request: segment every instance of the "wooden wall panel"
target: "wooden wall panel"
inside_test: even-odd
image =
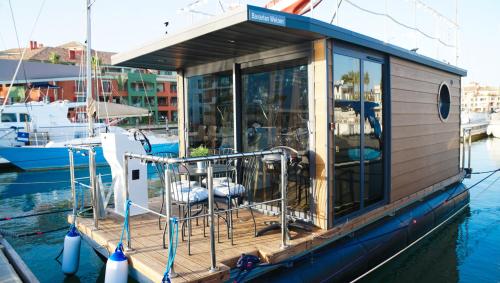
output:
[[[460,123],[460,77],[455,75],[397,58],[391,56],[390,60],[391,102],[391,128],[392,132],[391,151],[391,203],[455,175],[459,173]],[[439,86],[444,80],[450,88],[451,102],[451,108],[449,116],[445,123],[439,117],[437,104]]]
[[[314,155],[315,165],[315,179],[313,193],[313,212],[315,219],[314,223],[325,230],[328,226],[328,210],[329,196],[328,191],[329,187],[328,172],[328,144],[327,144],[329,132],[328,127],[328,114],[327,73],[328,69],[327,46],[327,39],[321,39],[313,42],[313,56],[311,65],[313,69],[313,80],[314,101],[315,131],[315,151]]]

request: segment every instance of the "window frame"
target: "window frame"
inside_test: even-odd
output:
[[[364,74],[364,61],[378,63],[382,65],[382,86],[383,90],[382,103],[383,148],[383,180],[384,184],[383,188],[384,194],[384,199],[364,207],[365,184],[364,186],[364,166],[360,166],[360,209],[349,214],[337,218],[333,207],[335,203],[335,172],[333,171],[330,188],[332,194],[332,207],[329,215],[333,220],[332,222],[334,226],[344,223],[350,219],[355,218],[383,205],[387,204],[390,200],[391,176],[391,160],[390,155],[391,145],[391,124],[390,120],[391,110],[390,105],[391,100],[390,77],[390,61],[388,55],[346,43],[335,41],[333,45],[332,58],[332,80],[333,80],[335,69],[334,55],[336,54],[355,58],[360,60],[360,104],[364,105],[364,86],[363,82]],[[334,150],[336,143],[336,136],[333,132],[331,142],[333,143],[329,153],[331,159],[335,165],[335,155]],[[364,119],[360,119],[360,129],[362,129],[360,136],[360,143],[364,149],[365,143],[363,132],[365,123]],[[329,115],[334,122],[334,116],[335,100],[333,97]],[[364,156],[360,153],[360,164],[364,163]],[[360,115],[364,115],[364,107],[361,111]]]

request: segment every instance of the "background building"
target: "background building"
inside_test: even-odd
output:
[[[465,112],[491,113],[500,108],[500,88],[491,86],[483,86],[476,82],[471,82],[463,87],[462,101],[461,110]]]
[[[82,102],[86,101],[83,59],[85,45],[76,42],[72,42],[55,47],[47,47],[32,41],[24,56],[25,60],[22,64],[10,93],[8,103],[45,100],[49,101],[66,100],[77,102]],[[113,53],[109,52],[93,51],[99,56],[93,59],[93,74],[98,77],[94,82],[93,96],[97,97],[96,90],[100,101],[106,101],[142,107],[151,111],[151,119],[143,119],[143,122],[158,123],[163,122],[167,119],[173,122],[177,122],[177,96],[176,73],[170,72],[114,66],[110,66],[110,57]],[[22,51],[18,49],[0,50],[0,103],[4,101]]]

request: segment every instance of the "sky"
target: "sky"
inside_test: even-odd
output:
[[[437,16],[422,5],[416,5],[414,0],[347,0],[342,2],[333,24],[409,49],[418,48],[418,53],[467,69],[468,75],[464,82],[475,81],[486,85],[500,86],[500,73],[497,68],[500,64],[500,57],[497,52],[500,45],[500,1],[492,0],[442,0],[438,1],[418,0],[440,13],[442,17]],[[92,6],[92,47],[98,50],[118,52],[130,50],[172,34],[209,17],[198,13],[188,13],[180,10],[195,0],[96,0]],[[47,46],[55,46],[71,41],[84,42],[86,25],[85,0],[10,0],[21,46],[29,45],[29,40],[35,40]],[[0,0],[0,50],[17,47],[16,35],[10,9],[9,0]],[[268,0],[219,0],[201,0],[199,5],[193,9],[207,14],[218,15],[231,6],[249,4],[262,7]],[[324,0],[309,16],[326,22],[330,22],[339,0]],[[449,47],[414,31],[395,23],[384,16],[377,16],[358,9],[353,4],[377,13],[387,14],[404,25],[416,27],[427,35],[438,38]],[[458,15],[459,33],[444,17],[456,21]],[[165,21],[169,21],[169,26],[165,28]],[[40,13],[36,26],[33,24]],[[458,44],[458,62],[456,48]]]

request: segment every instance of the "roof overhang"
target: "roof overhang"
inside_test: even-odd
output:
[[[117,54],[111,57],[112,64],[131,67],[156,69],[173,71],[212,62],[229,59],[322,38],[332,38],[379,51],[384,53],[462,76],[468,74],[465,70],[390,44],[385,43],[379,40],[311,18],[267,9],[253,6],[245,6],[238,9],[210,19],[193,27],[178,33],[167,36],[160,40],[131,51]]]

